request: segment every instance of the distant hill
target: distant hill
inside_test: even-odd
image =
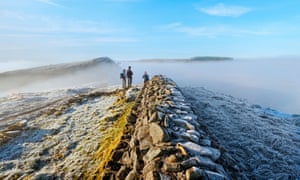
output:
[[[134,61],[137,62],[169,62],[167,63],[174,62],[195,62],[212,61],[223,61],[234,60],[234,58],[230,57],[226,57],[210,56],[198,56],[196,57],[189,58],[167,59],[145,59]]]
[[[223,57],[207,56],[197,56],[199,57],[195,57],[188,59],[191,61],[218,61],[231,60],[235,60],[231,57]]]
[[[60,75],[67,74],[78,71],[78,70],[82,70],[103,64],[115,64],[115,62],[111,59],[107,57],[100,57],[90,60],[77,62],[65,63],[50,65],[43,66],[18,70],[5,72],[0,73],[0,79],[3,78],[15,76],[26,75],[37,75],[41,76],[50,75]]]
[[[38,67],[19,70],[11,71],[0,73],[0,94],[4,91],[14,91],[27,86],[35,84],[35,86],[39,84],[39,89],[45,90],[51,86],[51,89],[58,88],[63,88],[75,86],[79,86],[93,82],[102,82],[108,83],[113,82],[116,78],[118,81],[118,76],[119,66],[111,59],[107,57],[102,57],[94,59],[80,62],[66,63],[51,65],[42,66]]]

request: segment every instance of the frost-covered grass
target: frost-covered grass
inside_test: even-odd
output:
[[[118,117],[123,109],[107,109],[112,106],[118,97],[112,93],[105,94],[100,92],[89,95],[84,95],[86,91],[85,92],[65,91],[55,95],[55,92],[47,93],[37,93],[22,95],[9,102],[3,100],[1,103],[7,103],[12,105],[15,104],[15,108],[6,110],[16,114],[14,121],[7,121],[13,124],[17,120],[26,119],[26,126],[18,133],[0,147],[0,178],[16,179],[19,178],[44,178],[53,177],[71,179],[83,177],[84,173],[94,169],[99,165],[95,158],[95,152],[101,147],[102,143],[101,139],[106,137],[104,130],[111,130],[115,129],[114,123],[106,123],[114,118],[106,118],[109,117]],[[24,103],[19,103],[31,99],[29,108]],[[7,130],[10,126],[6,126],[4,122],[2,131]],[[34,101],[38,99],[44,99],[44,101]],[[44,108],[36,108],[42,104]],[[53,101],[54,99],[56,103],[48,103]],[[5,108],[4,104],[0,106]]]
[[[258,105],[251,105],[244,100],[238,99],[231,96],[213,92],[202,88],[183,88],[184,94],[192,103],[194,109],[201,119],[200,123],[207,128],[210,135],[214,137],[225,150],[223,157],[227,164],[227,169],[234,178],[247,179],[293,179],[300,178],[300,118],[296,115],[291,115],[267,108],[264,108]]]

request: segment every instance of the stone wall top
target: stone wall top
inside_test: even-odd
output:
[[[159,75],[154,77],[144,85],[136,99],[130,114],[127,118],[127,124],[120,143],[113,153],[110,161],[107,163],[103,179],[177,179],[230,179],[223,168],[217,161],[220,158],[221,152],[212,146],[211,140],[207,136],[200,128],[199,120],[193,111],[189,102],[187,101],[174,81],[164,76]]]

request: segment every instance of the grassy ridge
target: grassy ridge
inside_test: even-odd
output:
[[[101,179],[103,175],[105,166],[110,159],[113,151],[116,148],[120,141],[126,124],[126,118],[128,114],[129,114],[134,103],[134,102],[127,103],[123,95],[119,95],[120,98],[115,102],[113,107],[111,107],[113,115],[110,117],[105,117],[103,121],[105,123],[113,123],[112,126],[105,126],[111,128],[104,128],[100,130],[103,131],[103,137],[101,140],[100,145],[97,151],[94,156],[95,161],[99,162],[98,163],[97,167],[90,172],[86,172],[85,174],[85,178],[83,179],[90,179],[88,180],[97,179]]]

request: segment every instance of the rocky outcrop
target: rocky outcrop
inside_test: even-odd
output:
[[[180,90],[173,81],[163,76],[154,76],[151,80],[145,84],[136,99],[135,104],[132,108],[129,116],[127,116],[127,124],[120,142],[112,154],[111,159],[106,165],[103,179],[124,179],[128,180],[139,179],[213,179],[229,179],[222,166],[217,162],[221,154],[220,150],[212,146],[212,142],[200,128],[197,117],[192,110],[190,105],[185,99]]]

